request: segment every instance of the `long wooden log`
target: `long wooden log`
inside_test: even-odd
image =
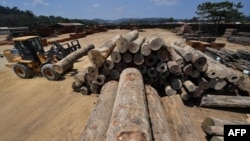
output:
[[[181,89],[181,91],[180,95],[181,99],[185,101],[190,99],[190,95],[183,86]]]
[[[132,31],[128,33],[122,38],[121,37],[118,41],[117,39],[116,45],[120,53],[124,53],[127,52],[128,48],[128,44],[137,38],[139,33],[137,33],[139,32],[135,30],[133,31]]]
[[[166,95],[170,96],[173,95],[177,94],[177,91],[170,86],[171,85],[166,85],[164,90],[165,90]]]
[[[209,85],[207,80],[206,79],[202,77],[199,77],[195,79],[195,83],[199,88],[204,90],[208,89]]]
[[[122,70],[124,70],[127,66],[127,65],[124,61],[120,61],[120,62],[115,64],[115,70],[119,71],[117,72],[122,72]]]
[[[54,64],[53,63],[52,69],[56,72],[61,74],[71,67],[71,65],[72,67],[75,61],[76,61],[87,54],[90,50],[94,49],[94,45],[92,44],[88,45],[87,47],[83,48],[80,49],[74,52],[73,52],[61,60]]]
[[[227,84],[227,82],[223,79],[210,79],[209,84],[209,88],[212,88],[216,90],[222,90]]]
[[[146,74],[147,72],[147,66],[144,64],[140,65],[139,64],[138,68],[141,73],[142,74]]]
[[[149,120],[147,107],[146,103],[146,99],[143,81],[141,73],[137,69],[133,68],[126,68],[121,74],[118,86],[117,94],[114,105],[110,123],[107,133],[106,141],[132,140],[152,141],[152,136],[150,130]]]
[[[165,61],[169,61],[170,59],[170,52],[168,48],[168,47],[165,46],[167,45],[163,45],[157,52],[157,56],[159,60],[164,62]]]
[[[121,38],[121,35],[116,35],[116,36],[111,39],[112,40],[107,41],[102,45],[98,48],[94,50],[89,51],[88,53],[88,57],[92,65],[97,66],[95,67],[100,68],[108,57],[112,52],[115,47],[116,43],[117,40]]]
[[[183,83],[183,84],[187,90],[187,91],[191,93],[195,91],[197,87],[194,83],[189,80],[188,80],[184,82]]]
[[[145,64],[150,67],[156,64],[158,60],[156,55],[155,54],[151,54],[145,58]]]
[[[111,80],[119,80],[120,74],[120,72],[114,69],[112,70],[111,70],[109,75]]]
[[[162,141],[171,141],[170,131],[168,125],[166,118],[166,114],[164,110],[157,92],[153,87],[149,85],[145,85],[145,88],[147,97],[149,114],[150,119],[151,123],[152,133],[153,140]]]
[[[196,69],[193,69],[191,74],[189,75],[193,78],[198,78],[200,75],[200,70],[195,68]]]
[[[75,91],[79,92],[80,90],[80,89],[85,82],[86,81],[85,77],[87,74],[87,69],[85,68],[84,70],[73,76],[74,82],[72,84],[72,89]]]
[[[147,56],[151,54],[152,50],[151,51],[150,44],[148,42],[144,42],[141,47],[141,50],[140,51],[143,56]]]
[[[96,84],[100,85],[104,85],[104,84],[106,81],[105,82],[106,78],[104,75],[101,74],[99,75],[93,80]]]
[[[174,49],[170,48],[169,49],[169,50],[173,60],[176,61],[176,62],[181,68],[184,67],[184,61],[183,57],[178,54]]]
[[[134,64],[139,65],[143,64],[144,62],[144,58],[142,54],[140,53],[136,53],[135,55],[134,53],[133,60]]]
[[[207,96],[203,96],[201,101],[200,106],[207,107],[234,107],[249,108],[250,106],[250,97],[248,96],[230,96],[214,95],[205,95]]]
[[[192,73],[193,69],[193,65],[192,64],[188,64],[182,68],[184,74],[186,75],[190,75]]]
[[[178,64],[174,61],[168,61],[167,63],[168,69],[171,74],[178,75],[181,73],[181,69]]]
[[[186,62],[190,62],[192,60],[193,56],[192,52],[191,51],[186,49],[186,50],[175,45],[171,45],[170,47],[174,49],[176,50],[174,51],[176,51],[184,58]]]
[[[131,53],[129,52],[127,52],[122,55],[122,60],[126,63],[131,63],[133,61],[133,57]]]
[[[134,54],[138,52],[139,50],[140,52],[140,49],[145,40],[145,37],[138,37],[137,39],[132,42],[131,41],[128,45],[128,48],[129,52]]]
[[[151,50],[155,51],[159,50],[162,46],[163,45],[165,44],[164,40],[162,38],[155,36],[154,36],[150,38],[149,38],[148,42],[149,40]]]
[[[99,72],[99,70],[94,66],[88,66],[87,69],[89,80],[92,81],[98,76]]]
[[[114,67],[115,66],[113,61],[112,61],[111,57],[108,57],[103,64],[103,68],[104,68],[108,70],[112,70]]]
[[[173,141],[199,141],[201,140],[198,135],[196,130],[194,127],[191,119],[187,112],[186,108],[183,103],[179,95],[174,95],[170,96],[166,96],[162,98],[163,107],[168,115],[167,117],[166,115],[167,120],[169,123],[170,129],[172,129],[172,136],[171,136]]]
[[[150,77],[155,77],[159,74],[158,73],[155,67],[149,67],[147,70],[147,75]]]
[[[162,73],[167,71],[167,63],[165,62],[158,62],[156,65],[156,69],[158,72],[162,72]]]
[[[169,82],[173,89],[177,90],[181,89],[182,85],[182,84],[181,80],[175,77],[170,77],[169,80]]]
[[[121,55],[118,48],[116,47],[112,52],[110,56],[111,56],[111,60],[115,63],[119,63],[121,60]]]
[[[118,86],[118,82],[116,81],[109,81],[102,87],[100,95],[97,102],[96,103],[95,107],[91,113],[88,120],[86,125],[84,129],[80,140],[83,141],[104,141],[106,137],[106,135],[109,125],[115,100]]]

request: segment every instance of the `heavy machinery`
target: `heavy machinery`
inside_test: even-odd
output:
[[[78,40],[75,40],[71,41],[71,44],[67,43],[62,45],[56,42],[55,41],[49,50],[45,52],[40,39],[38,36],[24,36],[22,37],[13,38],[14,46],[14,48],[5,50],[3,53],[7,60],[9,62],[5,64],[8,68],[13,68],[15,74],[21,78],[30,78],[35,75],[37,74],[41,74],[49,80],[58,80],[60,77],[62,75],[56,72],[52,69],[52,65],[60,60],[64,58],[72,52],[80,48],[82,48],[81,47]]]

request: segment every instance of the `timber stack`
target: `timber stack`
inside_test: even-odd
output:
[[[100,93],[101,87],[107,82],[111,80],[119,80],[121,72],[126,68],[137,68],[142,75],[144,83],[152,86],[159,91],[165,91],[165,94],[160,95],[172,95],[179,94],[183,100],[188,100],[191,98],[202,98],[204,94],[208,93],[211,94],[219,94],[236,95],[237,91],[242,88],[238,86],[243,83],[244,79],[243,75],[238,73],[213,59],[199,50],[197,50],[183,42],[178,41],[172,42],[168,39],[164,39],[158,36],[146,37],[139,36],[138,31],[134,30],[123,36],[117,35],[112,39],[106,42],[98,48],[89,51],[88,54],[89,60],[93,64],[74,76],[74,81],[72,85],[73,90],[83,94]]]

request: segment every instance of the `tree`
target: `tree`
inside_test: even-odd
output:
[[[198,5],[196,13],[201,18],[205,19],[209,21],[211,20],[212,21],[216,24],[217,24],[222,21],[229,22],[235,22],[243,18],[243,13],[239,12],[239,9],[243,7],[243,6],[240,2],[236,4],[232,2],[226,1],[224,1],[222,2],[213,3],[209,2],[205,2],[201,4]]]

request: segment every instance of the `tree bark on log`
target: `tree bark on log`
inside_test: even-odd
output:
[[[250,106],[250,97],[248,96],[231,96],[215,95],[207,95],[203,96],[201,101],[200,106],[205,107],[232,107],[249,108]]]
[[[169,50],[173,60],[176,61],[176,62],[181,68],[184,67],[184,61],[183,57],[178,54],[174,49],[170,48],[169,49]]]
[[[145,85],[145,88],[147,97],[149,114],[150,119],[151,123],[152,133],[153,140],[158,141],[171,141],[171,138],[169,129],[168,124],[166,118],[166,114],[161,103],[159,96],[157,92],[153,87],[149,85]]]
[[[152,137],[150,130],[149,120],[145,93],[143,81],[142,76],[138,70],[133,68],[126,68],[121,74],[118,86],[117,94],[114,105],[110,123],[107,133],[106,141],[132,140],[136,140],[151,141]]]
[[[117,40],[121,38],[121,35],[116,35],[116,36],[111,39],[112,40],[107,41],[100,47],[95,50],[90,50],[92,51],[88,52],[88,57],[92,65],[97,66],[95,67],[100,68],[108,57],[112,52],[114,50],[116,43]]]
[[[209,84],[209,88],[212,88],[216,90],[222,90],[227,84],[227,82],[223,79],[210,79]]]
[[[53,63],[52,69],[56,72],[61,74],[71,67],[71,65],[72,67],[75,61],[76,61],[87,54],[90,50],[94,49],[94,45],[91,44],[87,46],[88,47],[82,48],[80,49],[74,52],[73,52],[58,62],[54,64]]]
[[[183,84],[187,90],[187,91],[191,93],[195,91],[197,87],[195,84],[193,84],[190,80],[186,80],[188,81],[183,82]]]
[[[109,81],[102,87],[100,95],[97,102],[96,103],[95,107],[92,111],[90,115],[87,123],[85,127],[80,140],[83,141],[104,141],[106,137],[106,135],[109,125],[112,113],[112,110],[113,108],[116,95],[118,86],[118,82],[116,81]]]
[[[191,51],[186,49],[186,50],[175,45],[171,45],[170,47],[174,49],[176,50],[174,51],[176,51],[184,58],[186,62],[190,62],[192,60],[193,56],[192,52]]]

